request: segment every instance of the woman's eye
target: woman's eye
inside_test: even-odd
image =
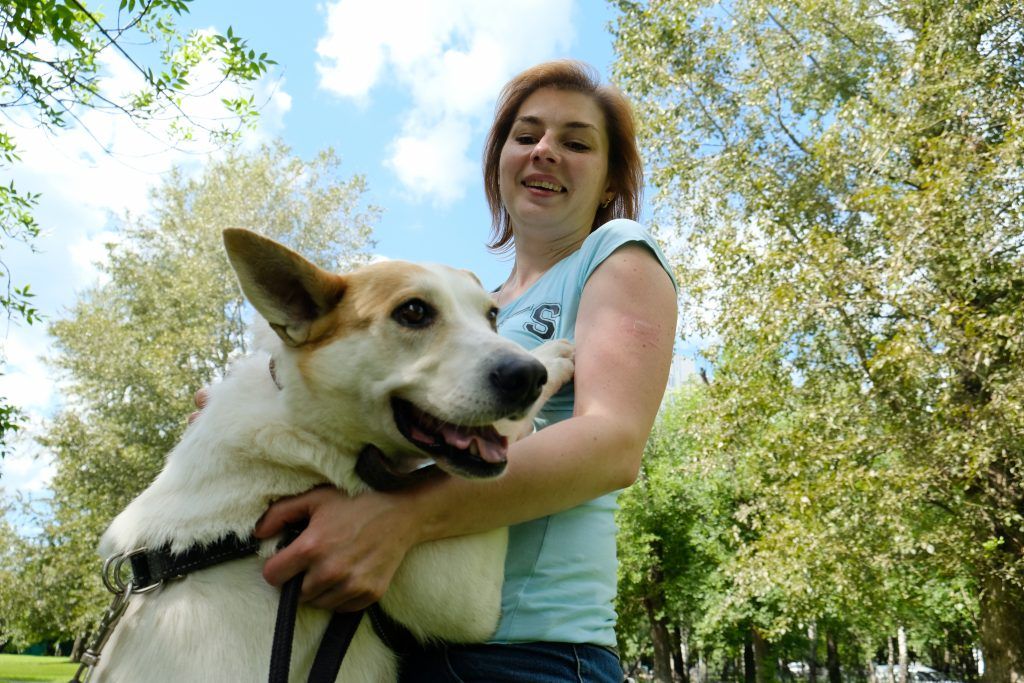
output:
[[[427,303],[419,299],[412,299],[399,305],[392,313],[392,318],[401,325],[410,328],[423,328],[428,326],[434,322],[436,315],[435,310]]]
[[[530,135],[519,135],[515,137],[516,142],[520,144],[533,144],[536,142],[536,138]]]
[[[581,142],[572,141],[565,143],[566,147],[574,151],[578,151],[582,152],[591,150],[590,149],[589,145]]]

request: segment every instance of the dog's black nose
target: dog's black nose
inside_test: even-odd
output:
[[[543,364],[533,358],[509,357],[497,361],[491,370],[490,379],[492,386],[496,389],[501,400],[505,404],[525,407],[531,403],[539,396],[542,389],[547,380],[547,372]]]

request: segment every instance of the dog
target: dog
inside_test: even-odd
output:
[[[529,432],[539,406],[573,376],[572,344],[558,339],[529,352],[496,334],[496,307],[473,274],[442,266],[390,261],[367,265],[343,276],[325,271],[278,243],[246,230],[224,230],[225,246],[245,296],[268,325],[260,345],[264,348],[234,364],[224,380],[211,388],[203,412],[170,453],[163,471],[112,523],[99,543],[102,556],[168,545],[175,554],[233,533],[245,538],[271,502],[327,483],[355,496],[369,488],[356,472],[357,455],[371,444],[385,456],[387,469],[403,473],[431,460],[448,475],[482,478],[500,475],[506,465],[506,440]],[[199,571],[133,598],[102,654],[91,680],[97,683],[137,683],[141,681],[251,682],[266,679],[279,592],[263,580],[260,568],[277,543],[264,541],[259,553]],[[498,619],[507,530],[424,543],[407,553],[380,605],[420,641],[480,642],[492,635]],[[397,679],[397,661],[363,618],[336,680],[354,683],[375,683]],[[305,680],[330,613],[300,605],[296,623],[292,659],[292,680]]]

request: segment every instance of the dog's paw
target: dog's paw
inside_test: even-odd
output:
[[[563,338],[546,342],[533,350],[534,355],[545,365],[548,373],[548,380],[545,390],[552,389],[551,394],[572,379],[574,371],[574,344]]]

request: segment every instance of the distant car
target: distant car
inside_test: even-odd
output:
[[[908,665],[908,682],[916,683],[920,682],[935,683],[962,683],[959,681],[946,677],[940,672],[921,664],[912,663]],[[887,683],[888,679],[888,665],[876,665],[875,672],[875,679],[883,683]],[[898,664],[893,666],[893,674],[894,680],[899,681],[900,666]]]
[[[792,676],[802,677],[807,675],[809,667],[805,662],[799,661],[793,661],[795,662],[790,662],[786,665],[789,672]]]

